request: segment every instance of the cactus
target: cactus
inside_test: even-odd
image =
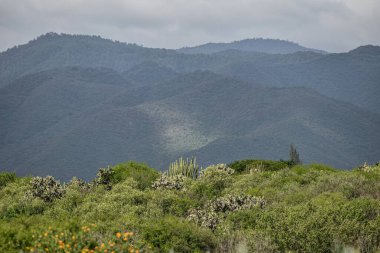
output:
[[[203,177],[209,173],[212,173],[214,171],[222,171],[226,173],[227,175],[231,175],[234,174],[235,170],[229,167],[225,164],[218,164],[214,165],[211,165],[209,166],[205,169],[200,171],[200,177]]]
[[[32,178],[31,183],[30,181],[31,188],[28,194],[35,198],[39,198],[43,200],[45,202],[53,202],[55,199],[60,198],[64,195],[65,191],[63,186],[56,180],[52,176],[48,176],[44,178],[40,177],[36,177]]]
[[[198,208],[196,209],[190,209],[187,219],[195,222],[198,226],[206,227],[212,230],[216,230],[217,226],[223,219],[227,213],[245,209],[250,209],[257,206],[264,208],[265,204],[265,200],[261,197],[250,196],[242,194],[236,196],[232,195],[228,195],[217,199],[208,203],[203,209]]]
[[[169,177],[180,175],[190,178],[195,180],[198,177],[199,173],[199,167],[196,162],[196,158],[194,156],[193,158],[184,160],[181,156],[179,159],[174,162],[170,164],[169,169],[166,173]]]
[[[114,172],[110,166],[106,167],[108,168],[100,168],[96,176],[95,180],[94,180],[96,185],[103,185],[106,190],[111,190],[112,188],[112,184],[111,179]]]
[[[165,174],[164,174],[153,183],[152,188],[157,189],[169,189],[180,190],[183,188],[185,179],[186,177],[182,175],[178,175],[172,176],[170,177]]]
[[[191,209],[187,218],[187,220],[189,220],[194,222],[199,226],[208,228],[212,230],[216,229],[218,224],[220,221],[219,215],[215,212],[201,209]]]
[[[65,185],[66,188],[70,188],[77,189],[83,192],[86,192],[90,190],[91,189],[91,185],[92,184],[88,183],[82,179],[76,178],[78,177],[73,177],[68,184]]]
[[[249,209],[256,206],[260,206],[262,209],[265,205],[265,200],[261,197],[250,196],[242,194],[243,195],[238,195],[236,196],[232,195],[228,195],[224,197],[219,198],[209,204],[209,209],[210,209],[216,212],[231,212],[244,209]]]

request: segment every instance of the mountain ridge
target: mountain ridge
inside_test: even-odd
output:
[[[68,178],[73,175],[88,176],[99,166],[131,160],[145,161],[158,169],[165,169],[169,162],[183,155],[197,155],[205,164],[254,157],[272,159],[286,159],[289,143],[295,143],[304,161],[328,163],[341,168],[352,168],[366,161],[377,162],[379,155],[380,106],[379,101],[380,59],[377,47],[365,46],[346,53],[334,54],[324,54],[308,51],[289,54],[273,54],[232,50],[209,54],[185,54],[172,50],[146,48],[99,38],[95,36],[79,36],[50,34],[25,46],[13,48],[10,52],[0,54],[0,169],[13,169],[20,173],[52,174],[61,178]]]
[[[209,43],[196,46],[192,47],[184,47],[177,50],[182,53],[191,54],[210,54],[233,49],[234,50],[260,52],[272,54],[286,54],[293,53],[301,51],[309,51],[317,53],[327,54],[327,52],[322,50],[307,48],[293,42],[284,40],[274,39],[253,38],[251,39],[245,39],[237,41],[229,42]]]

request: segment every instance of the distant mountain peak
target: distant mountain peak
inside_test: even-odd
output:
[[[217,43],[209,43],[193,47],[185,47],[177,50],[180,52],[188,54],[210,54],[228,50],[252,51],[273,54],[286,54],[305,51],[308,51],[325,54],[327,52],[320,50],[308,48],[302,46],[294,42],[284,40],[276,39],[254,38],[237,41]]]
[[[363,45],[365,46],[360,46],[357,48],[350,51],[349,53],[354,54],[372,55],[380,55],[380,46],[370,45]]]

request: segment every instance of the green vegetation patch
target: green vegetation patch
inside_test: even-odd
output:
[[[129,162],[99,170],[93,181],[87,182],[76,177],[64,184],[51,177],[17,177],[13,174],[1,173],[0,204],[0,252],[191,252],[357,252],[374,253],[380,251],[380,165],[366,165],[351,171],[340,171],[325,165],[313,164],[292,166],[287,161],[243,160],[228,165],[222,164],[212,165],[202,170],[195,176],[184,176],[182,169],[187,171],[186,166],[179,166],[175,174],[160,173],[144,164]]]

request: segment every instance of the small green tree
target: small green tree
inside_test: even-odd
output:
[[[299,157],[299,154],[296,149],[294,145],[292,144],[291,143],[290,148],[289,155],[291,164],[294,165],[302,164],[302,162]]]

